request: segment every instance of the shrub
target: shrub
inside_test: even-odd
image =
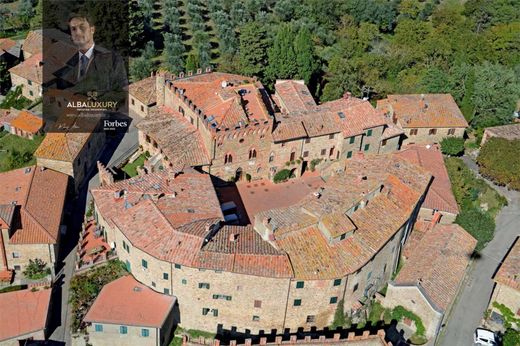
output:
[[[273,180],[275,183],[279,183],[285,181],[289,179],[291,174],[291,171],[287,169],[284,169],[277,172],[274,177]]]
[[[336,328],[345,326],[346,324],[346,320],[344,310],[344,301],[340,300],[337,305],[336,308],[332,325],[331,326],[332,329],[336,329]]]
[[[323,159],[313,159],[314,160],[311,160],[310,165],[310,169],[313,173],[314,172],[315,168],[322,160]]]
[[[457,156],[461,155],[464,151],[464,140],[463,138],[453,137],[447,137],[449,138],[444,138],[441,142],[441,150],[443,154],[453,156]]]
[[[489,214],[481,211],[475,208],[470,208],[468,209],[462,209],[455,221],[458,224],[471,234],[478,242],[475,250],[478,251],[482,250],[487,243],[492,239],[495,227],[495,223],[493,217]]]
[[[520,190],[520,159],[520,140],[511,141],[501,138],[491,138],[481,148],[477,161],[480,167],[480,173],[500,185],[506,185],[515,190]]]
[[[416,328],[416,334],[419,336],[424,336],[426,331],[423,323],[419,316],[418,316],[414,313],[405,309],[404,307],[399,305],[400,306],[397,306],[392,310],[391,315],[392,319],[399,321],[404,320],[402,319],[407,318],[415,322]]]
[[[511,329],[507,329],[504,335],[503,340],[503,346],[519,346],[520,344],[520,331],[518,331]]]
[[[30,279],[34,280],[38,280],[43,278],[50,274],[51,272],[50,268],[47,268],[47,264],[42,260],[37,258],[33,260],[29,258],[29,264],[24,271],[23,274]]]
[[[252,178],[252,176],[248,173],[246,173],[246,178],[247,182],[250,182]]]

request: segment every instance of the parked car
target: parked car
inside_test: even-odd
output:
[[[474,341],[475,345],[490,346],[494,346],[498,345],[498,339],[496,335],[493,331],[486,329],[482,328],[478,328],[475,330],[474,337]]]

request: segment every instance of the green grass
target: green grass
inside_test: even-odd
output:
[[[182,338],[177,336],[175,336],[170,343],[169,346],[181,346],[182,344]]]
[[[144,162],[146,158],[146,156],[143,152],[134,162],[126,164],[123,168],[123,170],[129,177],[133,177],[137,175],[137,168],[143,166]]]
[[[33,140],[24,138],[2,131],[0,134],[0,172],[3,172],[14,169],[29,166],[35,164],[36,160],[32,155],[43,140],[44,136],[35,136]],[[30,153],[32,158],[28,161],[15,163],[14,165],[11,161],[11,154],[14,150],[18,151],[21,154]]]

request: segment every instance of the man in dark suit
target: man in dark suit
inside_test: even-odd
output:
[[[95,91],[99,97],[103,99],[118,98],[123,97],[123,89],[128,85],[127,73],[123,59],[120,55],[114,52],[95,44],[94,40],[94,36],[96,28],[93,22],[87,15],[79,14],[73,14],[69,20],[69,26],[72,40],[78,50],[66,64],[55,73],[58,89],[66,89],[75,93],[86,95],[90,92]]]

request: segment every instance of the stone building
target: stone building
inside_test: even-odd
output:
[[[419,219],[429,222],[433,220],[435,214],[438,212],[440,217],[436,222],[440,222],[446,224],[453,223],[459,212],[459,208],[452,190],[449,176],[445,165],[443,156],[438,145],[417,145],[405,145],[396,155],[412,163],[422,167],[432,174],[433,179],[421,207]]]
[[[14,87],[20,86],[22,91],[22,95],[30,100],[35,100],[42,96],[43,84],[51,81],[49,80],[44,80],[43,73],[42,54],[38,53],[9,69],[11,77],[11,82]]]
[[[41,117],[27,110],[17,111],[14,109],[10,110],[17,113],[10,121],[9,126],[9,132],[12,134],[29,139],[33,139],[35,135],[41,134],[43,131],[44,122]]]
[[[438,336],[442,324],[447,315],[464,279],[469,262],[477,241],[461,227],[455,224],[437,224],[434,228],[427,232],[418,243],[395,279],[389,282],[385,298],[382,303],[386,307],[391,308],[400,305],[419,316],[424,324],[426,331],[426,337],[433,340]]]
[[[160,294],[136,281],[130,274],[115,280],[104,286],[87,313],[83,321],[87,323],[87,331],[89,335],[89,343],[98,346],[125,346],[130,345],[159,346],[168,345],[171,339],[175,320],[175,298],[171,296]]]
[[[224,329],[241,332],[278,331],[328,327],[339,304],[343,303],[346,311],[351,315],[359,313],[370,297],[388,281],[397,264],[402,245],[411,226],[431,177],[427,172],[399,158],[384,155],[360,159],[342,160],[341,169],[334,170],[319,189],[288,207],[265,210],[253,216],[253,224],[245,226],[224,225],[220,205],[209,175],[188,169],[180,173],[156,172],[92,189],[96,219],[108,242],[117,249],[117,254],[137,280],[154,290],[177,298],[180,312],[180,323],[183,327],[213,331]]]
[[[509,140],[520,140],[520,123],[514,123],[516,124],[511,124],[493,127],[489,127],[484,130],[484,132],[481,143],[481,146],[485,144],[487,140],[494,137],[503,138]]]
[[[36,291],[26,289],[17,291],[4,293],[0,294],[0,345],[5,346],[13,346],[24,345],[29,341],[44,341],[48,335],[49,315],[49,310],[51,299],[51,289],[47,289]]]
[[[68,176],[52,170],[33,166],[6,172],[0,174],[0,228],[1,232],[0,243],[0,272],[7,271],[21,273],[28,264],[30,259],[40,258],[53,270],[60,242],[62,220],[68,181]]]
[[[491,310],[490,319],[492,321],[502,322],[499,328],[504,328],[504,324],[505,320],[503,311],[496,307],[494,303],[502,304],[513,313],[513,315],[516,319],[520,318],[520,238],[517,237],[496,273],[494,277],[495,286],[489,304],[489,309]],[[513,324],[512,328],[520,329],[520,324]]]
[[[384,153],[397,150],[402,131],[392,124],[367,101],[358,99],[347,94],[341,99],[317,105],[302,81],[277,81],[272,99],[261,83],[254,78],[224,73],[196,73],[177,77],[161,72],[155,75],[156,106],[148,110],[148,117],[138,125],[140,145],[156,158],[160,159],[163,167],[179,171],[184,167],[194,167],[227,181],[232,180],[270,178],[283,169],[289,169],[295,177],[320,162],[327,162],[350,157],[360,151],[370,154]]]
[[[450,94],[408,94],[404,95],[388,95],[386,99],[378,100],[377,105],[377,109],[385,113],[388,117],[392,119],[392,122],[404,130],[405,134],[405,138],[402,144],[429,144],[440,143],[444,138],[451,137],[463,137],[468,124],[453,98]]]
[[[155,90],[156,86],[155,76],[152,76],[133,83],[129,85],[129,108],[130,112],[134,112],[143,118],[148,116],[149,112],[152,107],[156,105],[156,94]]]

